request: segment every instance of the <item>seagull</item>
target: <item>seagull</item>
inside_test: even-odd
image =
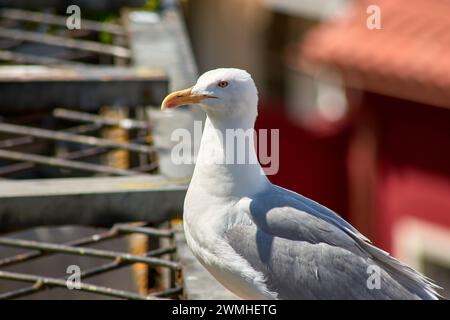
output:
[[[246,135],[250,143],[244,139],[235,139],[235,145],[229,148],[224,139],[228,131],[245,132],[253,129],[257,115],[258,93],[251,75],[243,70],[232,68],[222,68],[209,71],[201,75],[193,87],[169,94],[162,102],[161,109],[170,109],[183,105],[197,104],[205,111],[207,116],[195,167],[184,203],[183,223],[187,243],[195,257],[222,285],[242,299],[407,299],[434,300],[440,298],[432,281],[375,246],[355,228],[332,210],[304,196],[271,183],[258,162],[252,135]],[[248,152],[246,162],[228,161],[227,152]]]

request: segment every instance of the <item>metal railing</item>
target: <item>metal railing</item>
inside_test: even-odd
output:
[[[183,298],[182,268],[176,257],[176,248],[174,240],[174,231],[170,229],[160,229],[148,227],[143,223],[134,223],[130,224],[119,224],[104,232],[98,233],[62,244],[57,244],[3,237],[0,237],[0,245],[16,248],[34,250],[0,259],[0,269],[9,266],[30,261],[41,257],[60,253],[110,259],[110,262],[82,271],[79,277],[83,280],[79,283],[79,290],[96,294],[126,299]],[[91,284],[84,282],[85,279],[127,266],[136,263],[142,263],[152,268],[164,268],[170,270],[169,277],[165,282],[170,283],[170,287],[153,289],[152,293],[145,295]],[[149,251],[144,255],[134,255],[127,253],[96,249],[87,247],[89,245],[131,234],[141,234],[155,239],[165,238],[169,240],[167,245]],[[30,286],[2,293],[0,291],[0,299],[11,299],[26,296],[53,287],[67,287],[67,280],[63,277],[50,277],[0,270],[0,279],[4,279],[21,282],[32,283]]]
[[[4,72],[1,81],[3,96],[0,111],[2,118],[0,125],[0,177],[12,186],[10,178],[27,177],[27,183],[34,181],[28,177],[79,177],[81,172],[89,177],[81,183],[102,186],[102,192],[80,196],[80,182],[74,191],[56,179],[47,179],[46,183],[55,193],[32,195],[22,192],[18,183],[10,196],[1,193],[0,221],[9,221],[0,227],[3,232],[43,225],[86,224],[93,227],[107,225],[112,221],[149,221],[145,222],[115,224],[109,229],[94,230],[91,235],[60,243],[56,237],[52,241],[32,240],[16,234],[0,236],[0,247],[27,252],[0,257],[0,280],[13,283],[13,289],[0,290],[0,299],[28,298],[50,288],[67,288],[67,274],[48,275],[44,261],[35,272],[29,272],[27,264],[46,257],[70,256],[74,261],[81,257],[88,257],[91,261],[108,260],[81,270],[79,289],[74,291],[125,299],[143,299],[184,298],[184,282],[173,231],[168,220],[174,204],[156,204],[159,199],[168,199],[168,194],[177,194],[176,201],[181,203],[180,188],[164,185],[155,174],[158,169],[158,151],[151,142],[151,126],[142,115],[143,107],[158,101],[167,89],[167,79],[159,73],[139,72],[127,67],[120,71],[116,66],[127,66],[133,63],[133,53],[128,47],[128,30],[122,25],[83,19],[83,31],[70,33],[65,30],[65,17],[52,14],[16,9],[1,9],[0,14],[0,60],[15,63],[71,66],[71,71],[54,69],[36,81],[36,75],[25,72],[15,78],[8,71]],[[127,267],[134,267],[145,266],[147,285],[134,291],[112,288],[116,283],[110,279],[106,286],[94,283],[96,278]],[[145,237],[139,250],[117,250],[107,242],[118,240],[129,244],[133,237]],[[113,182],[108,190],[98,176],[119,176],[136,176],[136,180]],[[115,106],[130,111],[131,116],[111,117],[99,110],[105,107],[115,111]],[[119,151],[127,160],[128,166],[117,166],[104,158]],[[95,40],[104,31],[112,36],[112,44],[106,44]],[[47,54],[38,54],[30,50],[22,50],[28,46],[47,47]],[[123,204],[122,197],[136,196],[130,205]],[[159,185],[154,190],[156,195],[147,196],[153,189],[141,184]],[[115,129],[127,139],[116,139],[113,135]],[[114,201],[123,206],[119,209],[107,207]],[[152,206],[144,215],[138,211],[145,208],[144,203]],[[36,28],[32,30],[22,27],[27,23],[35,24]],[[52,205],[57,196],[65,206]],[[67,193],[63,195],[57,190],[61,184]],[[109,69],[95,64],[115,65]],[[39,185],[32,185],[31,189],[35,192]],[[21,94],[21,90],[27,90],[27,97]],[[32,95],[37,95],[36,99],[26,100]],[[105,214],[104,210],[119,211]],[[30,119],[30,113],[39,117]],[[140,176],[152,178],[143,181]],[[28,89],[21,89],[25,82]],[[47,89],[45,97],[40,94]],[[130,187],[127,183],[138,185]]]

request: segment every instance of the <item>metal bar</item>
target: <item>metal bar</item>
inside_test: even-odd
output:
[[[184,289],[181,293],[181,298],[185,298],[186,292],[185,294],[184,285],[184,281],[183,274],[184,270],[170,270],[170,287],[180,287]],[[159,242],[165,241],[163,240],[168,241],[171,246],[176,246],[177,248],[177,229],[175,229],[180,227],[180,225],[176,226],[176,227],[169,222],[169,226],[171,227],[171,231],[173,232],[173,236],[167,239],[163,239]],[[170,260],[180,261],[180,259],[177,250],[170,255]]]
[[[99,155],[108,151],[108,149],[104,147],[95,147],[91,148],[87,148],[67,153],[59,156],[59,158],[70,160],[84,159],[93,156]],[[3,176],[25,171],[30,170],[36,167],[36,164],[31,162],[22,162],[0,167],[0,176]],[[8,148],[20,146],[32,143],[35,141],[32,137],[25,136],[27,137],[19,137],[15,138],[7,139],[0,141],[0,148]],[[95,124],[88,124],[66,129],[67,132],[78,133],[85,133],[97,130],[102,127],[101,125]],[[133,170],[141,172],[145,170],[138,170],[141,168],[137,168]]]
[[[147,223],[145,222],[132,222],[134,223],[116,225],[110,229],[105,232],[96,234],[75,240],[63,243],[64,245],[71,246],[79,246],[97,243],[101,241],[108,240],[118,236],[127,234],[127,230],[123,231],[126,226],[139,228],[140,229],[135,229],[134,233],[142,233],[146,229],[150,229],[152,233],[154,228],[143,228]],[[4,267],[14,263],[24,262],[35,258],[49,255],[54,254],[54,252],[40,251],[31,251],[33,252],[23,253],[10,257],[0,259],[0,267]],[[171,230],[163,230],[167,233]],[[155,235],[153,233],[148,235]]]
[[[125,129],[150,129],[150,124],[144,121],[140,121],[132,119],[127,118],[123,119],[115,119],[110,117],[106,117],[88,113],[75,111],[64,109],[55,109],[53,112],[53,116],[57,118],[86,122],[91,122],[100,124],[105,125],[114,126],[118,126]]]
[[[140,165],[136,167],[131,168],[131,170],[141,172],[148,172],[157,168],[158,168],[159,164],[156,162],[151,162],[146,164]]]
[[[130,58],[131,54],[129,49],[123,47],[103,44],[94,41],[70,39],[64,37],[29,31],[7,29],[0,26],[0,37],[26,41],[39,43],[72,49],[82,50],[94,52],[102,54],[107,54],[123,58]]]
[[[64,129],[59,132],[67,132],[75,134],[83,134],[91,132],[93,132],[102,128],[103,127],[99,124],[93,123],[92,124],[88,124],[80,125]]]
[[[85,278],[93,276],[100,274],[104,272],[111,271],[119,268],[125,266],[132,264],[134,262],[126,261],[121,259],[117,259],[112,262],[96,267],[94,267],[85,271],[81,273],[81,278]],[[150,251],[146,254],[146,257],[157,257],[165,254],[172,253],[176,251],[176,246],[170,246],[172,247],[161,248]]]
[[[76,160],[83,159],[95,156],[108,152],[109,149],[104,147],[94,147],[90,148],[86,148],[66,153],[59,155],[62,159],[72,160]]]
[[[117,225],[105,232],[64,243],[64,245],[71,246],[81,246],[99,242],[130,233],[136,233],[159,237],[172,236],[174,231],[170,230],[160,230],[155,228],[145,227],[146,222],[136,222],[138,223],[121,224]],[[53,254],[55,252],[37,251],[33,251],[31,252],[23,253],[10,257],[0,259],[0,267],[4,267],[14,263],[24,262],[36,258]],[[156,250],[151,252],[154,252],[152,253],[156,254]]]
[[[0,44],[0,49],[3,50],[8,50],[16,48],[23,44],[23,41],[13,40],[9,39],[5,41],[2,41]]]
[[[0,60],[13,62],[21,64],[29,64],[52,65],[85,65],[82,63],[75,62],[68,60],[66,60],[50,57],[41,56],[5,50],[0,50]]]
[[[105,272],[112,271],[117,269],[131,264],[131,262],[127,262],[119,259],[116,259],[115,261],[108,263],[83,271],[80,276],[81,279],[85,279]],[[0,295],[0,300],[5,299],[11,299],[20,297],[25,295],[29,295],[37,292],[43,290],[46,286],[36,286],[32,286],[12,291]],[[173,246],[172,247],[162,248],[157,249],[149,252],[147,254],[148,257],[154,257],[169,253],[175,252],[177,247]],[[169,292],[165,292],[169,290],[166,290],[152,294],[152,296],[163,297],[171,296],[169,294],[175,294],[182,290],[182,288],[172,288],[178,290],[172,290]]]
[[[109,227],[117,223],[136,221],[144,221],[154,223],[159,223],[180,215],[183,209],[183,203],[189,179],[168,179],[158,174],[133,176],[41,179],[13,181],[3,181],[0,186],[0,232],[5,232],[42,225],[52,226],[59,225],[85,225],[101,227]]]
[[[65,245],[78,246],[94,243],[114,238],[126,234],[134,229],[134,233],[143,233],[154,236],[165,236],[171,234],[171,230],[161,230],[153,228],[144,228],[145,222],[136,222],[138,223],[123,224],[117,225],[105,232],[86,237],[65,243]],[[0,267],[4,267],[13,264],[27,261],[48,255],[55,254],[55,252],[37,251],[33,251],[27,253],[19,254],[15,256],[5,258],[0,260]],[[81,278],[83,279],[105,272],[114,270],[133,263],[120,259],[116,259],[115,261],[96,267],[90,269],[82,272]],[[31,287],[23,288],[5,293],[0,295],[0,299],[10,299],[38,292],[46,287],[40,286],[29,286]],[[176,245],[155,249],[147,253],[147,257],[155,257],[176,252]],[[152,294],[159,297],[166,297],[181,292],[183,288],[174,288]],[[160,234],[154,230],[163,232]]]
[[[94,147],[90,148],[87,148],[63,154],[59,155],[59,158],[67,160],[78,160],[96,156],[103,154],[109,151],[109,149],[104,147]],[[36,163],[26,162],[16,163],[6,166],[0,167],[0,176],[8,175],[23,171],[30,170],[36,167]],[[147,172],[155,169],[158,167],[158,163],[155,162],[131,168],[130,171],[141,172]]]
[[[4,9],[0,11],[0,17],[7,19],[10,19],[35,22],[37,23],[50,24],[66,27],[67,18],[60,16],[48,13],[43,13],[32,11],[16,9]],[[118,35],[126,35],[125,31],[123,27],[117,24],[101,22],[83,19],[81,23],[82,25],[82,29],[87,29],[92,31],[101,32],[107,32]]]
[[[129,261],[125,261],[121,259],[116,259],[115,261],[96,267],[94,267],[85,271],[81,273],[81,278],[87,278],[105,272],[115,270],[121,267],[129,265],[133,263]],[[170,246],[172,247],[161,248],[150,251],[147,253],[146,257],[157,257],[165,254],[172,253],[176,251],[176,246]]]
[[[0,278],[11,280],[26,282],[30,282],[35,283],[35,286],[53,286],[67,288],[67,284],[65,279],[62,279],[23,274],[12,272],[0,271]],[[127,299],[141,300],[145,300],[158,299],[155,297],[150,295],[148,296],[142,296],[138,294],[115,289],[106,287],[83,283],[80,283],[80,288],[77,290],[110,296]]]
[[[21,135],[26,135],[53,140],[71,142],[89,145],[113,148],[120,148],[132,151],[146,153],[151,153],[156,150],[154,147],[150,146],[132,143],[119,143],[106,139],[69,133],[60,131],[54,131],[45,129],[23,126],[4,123],[0,123],[0,132],[4,132]]]
[[[28,162],[23,162],[19,163],[16,163],[9,165],[1,167],[0,168],[0,176],[5,176],[16,173],[32,169],[35,167],[35,164]]]
[[[100,66],[72,67],[43,67],[36,71],[33,66],[0,66],[0,90],[1,94],[0,109],[11,114],[23,114],[28,113],[32,110],[41,111],[48,111],[49,106],[62,106],[66,109],[73,109],[83,111],[97,111],[102,106],[113,106],[119,108],[134,108],[140,106],[159,105],[167,93],[168,79],[162,71],[149,68],[125,68]],[[46,94],[42,95],[45,90]]]
[[[29,136],[24,136],[26,137],[18,137],[6,139],[0,141],[0,149],[3,148],[11,148],[20,146],[33,143],[34,142],[34,138]],[[95,124],[81,125],[66,129],[64,131],[78,134],[91,132],[99,129],[102,127],[100,124],[94,123]]]
[[[75,247],[64,245],[40,242],[19,239],[15,239],[2,237],[0,240],[0,245],[4,245],[18,248],[39,249],[37,250],[49,251],[86,256],[91,256],[100,258],[119,259],[130,262],[144,263],[152,267],[166,267],[177,270],[182,269],[180,264],[162,259],[139,256],[129,254],[104,250],[82,247]]]
[[[138,233],[150,236],[157,237],[173,237],[174,235],[174,231],[169,229],[162,229],[147,227],[134,226],[129,224],[121,224],[114,227],[115,228],[120,232],[127,233]]]
[[[106,153],[109,149],[102,147],[94,147],[90,148],[87,148],[59,155],[59,158],[67,160],[78,160],[100,155]],[[0,167],[0,176],[10,175],[15,173],[33,169],[36,167],[37,163],[27,162],[22,162],[20,163],[16,163],[6,166]],[[138,170],[141,168],[137,168],[132,171],[142,172],[145,170]]]
[[[0,300],[6,300],[16,298],[36,292],[41,290],[39,286],[38,286],[32,285],[34,286],[22,288],[15,290],[7,292],[0,294]]]
[[[82,61],[78,61],[76,60],[80,60],[89,59],[94,57],[98,54],[97,53],[84,51],[77,51],[63,50],[65,51],[54,52],[51,57],[54,58],[61,60],[66,61],[68,65],[73,65],[83,67],[92,67],[96,64],[89,62]]]
[[[11,138],[3,140],[0,141],[0,148],[10,148],[19,146],[32,143],[34,142],[34,139],[33,138],[29,136],[24,136],[26,137],[19,137]]]
[[[71,241],[64,243],[64,245],[71,246],[79,246],[86,245],[99,242],[101,241],[110,239],[118,235],[118,231],[113,229],[109,229],[108,231],[79,239]],[[24,253],[13,256],[0,259],[0,267],[4,267],[11,264],[23,262],[31,260],[40,257],[49,255],[54,254],[54,252],[42,251],[33,251]]]
[[[110,174],[120,176],[138,175],[138,172],[122,169],[100,165],[69,160],[64,159],[33,154],[29,154],[20,152],[5,150],[0,150],[0,158],[4,158],[6,159],[20,161],[37,163],[38,164],[47,165],[65,168],[98,173]]]
[[[183,288],[181,287],[175,287],[177,288],[172,288],[162,291],[153,293],[150,295],[156,297],[160,298],[163,298],[172,296],[176,294],[180,294],[183,292]]]

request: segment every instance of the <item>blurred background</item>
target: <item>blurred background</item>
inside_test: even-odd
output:
[[[277,174],[269,177],[272,182],[301,193],[331,208],[349,221],[377,245],[436,281],[442,287],[444,296],[450,296],[450,54],[450,0],[372,0],[197,0],[171,1],[69,1],[79,5],[90,19],[103,23],[116,23],[123,20],[123,8],[130,7],[126,42],[110,36],[111,30],[101,30],[97,38],[100,43],[130,48],[130,56],[89,50],[97,55],[40,52],[37,47],[23,47],[24,38],[4,31],[11,26],[11,11],[4,13],[0,33],[1,46],[0,57],[5,65],[18,64],[60,65],[61,60],[86,64],[113,65],[117,68],[133,66],[157,68],[168,74],[166,87],[142,95],[139,101],[118,101],[116,96],[105,100],[110,108],[94,108],[98,115],[104,118],[146,120],[153,119],[153,132],[151,139],[141,130],[141,140],[158,147],[158,154],[144,160],[140,157],[109,152],[108,160],[99,157],[94,163],[125,169],[147,166],[142,172],[180,177],[188,174],[192,168],[175,168],[168,159],[167,119],[154,108],[139,108],[144,105],[156,105],[167,90],[191,86],[198,74],[219,67],[233,67],[245,69],[251,73],[259,89],[260,107],[257,128],[280,129],[280,168]],[[1,8],[16,8],[64,15],[68,1],[1,1]],[[124,135],[123,129],[112,126],[97,136],[128,141],[140,136]],[[193,120],[203,118],[198,112],[181,113],[169,117],[177,117],[177,123],[189,129]],[[134,76],[151,74],[153,83],[160,73],[134,73],[128,70]],[[10,109],[3,109],[5,121],[10,120]],[[59,118],[68,119],[67,112],[58,111]],[[93,112],[94,106],[83,106],[83,111]],[[137,105],[127,110],[118,105]],[[119,79],[129,78],[130,74],[120,74]],[[166,15],[167,10],[175,10],[175,15]],[[40,99],[49,99],[43,90]],[[42,28],[34,32],[53,32]],[[79,40],[87,36],[78,31]],[[149,167],[154,159],[158,166]],[[65,108],[75,109],[69,102]],[[21,180],[31,176],[15,176]]]

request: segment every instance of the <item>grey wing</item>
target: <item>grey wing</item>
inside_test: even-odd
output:
[[[312,298],[317,294],[324,298],[332,298],[338,296],[342,298],[386,298],[407,299],[418,298],[425,299],[436,298],[435,285],[414,270],[404,265],[381,250],[375,247],[362,235],[342,218],[327,208],[309,199],[284,189],[275,186],[265,192],[257,195],[252,200],[248,212],[256,226],[254,237],[250,238],[235,226],[226,233],[238,254],[251,256],[256,267],[267,276],[268,282],[281,283],[279,278],[283,273],[289,280],[282,286],[283,290],[295,284],[295,294],[291,298],[299,297],[305,292],[309,292],[304,298]],[[379,268],[382,276],[380,289],[371,290],[367,288],[367,281],[374,266]],[[326,281],[319,281],[311,276],[316,274],[316,270]],[[290,268],[288,272],[279,273],[282,268]],[[268,263],[272,267],[268,269],[263,268]],[[345,287],[345,296],[340,290]],[[246,242],[245,247],[238,242]],[[299,286],[304,282],[308,286]],[[304,269],[309,265],[312,269]]]
[[[257,200],[264,198],[270,201],[271,205],[270,206],[277,205],[282,206],[288,204],[292,204],[296,209],[304,211],[311,215],[316,217],[349,232],[354,234],[363,240],[369,242],[371,242],[349,223],[336,213],[330,209],[313,200],[302,195],[275,185],[274,184],[270,190],[258,195]],[[259,207],[255,208],[257,213],[261,213],[261,210],[265,210],[268,205],[268,201],[262,202],[258,201],[254,203],[263,204],[265,208]]]
[[[413,299],[418,297],[412,294],[391,278],[389,274],[381,270],[378,283],[369,279],[368,268],[373,262],[344,249],[325,243],[315,243],[304,241],[295,241],[269,235],[254,225],[239,225],[230,229],[226,234],[228,242],[236,252],[245,258],[254,268],[265,276],[265,283],[269,291],[276,293],[278,299]]]

